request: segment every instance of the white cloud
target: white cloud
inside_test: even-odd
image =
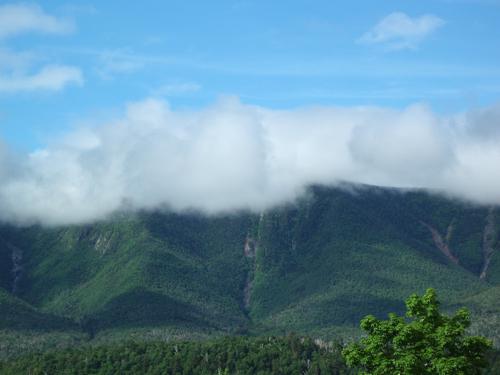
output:
[[[6,92],[10,93],[14,92],[42,90],[59,91],[69,84],[83,85],[83,76],[81,70],[75,67],[60,65],[49,65],[44,67],[38,72],[31,75],[22,74],[0,75],[0,92]]]
[[[0,92],[9,93],[44,90],[58,91],[70,84],[83,85],[83,75],[80,69],[72,66],[60,65],[47,65],[39,67],[35,70],[36,63],[41,57],[31,51],[17,52],[0,46]],[[0,5],[0,40],[24,33],[30,32],[62,34],[72,31],[74,27],[73,23],[67,20],[57,18],[44,12],[38,5],[21,3]]]
[[[36,32],[52,34],[64,34],[70,32],[74,29],[73,23],[68,20],[57,18],[44,12],[42,8],[35,4],[27,4],[21,3],[19,4],[10,4],[0,5],[0,39],[11,37],[20,34],[30,32]]]
[[[99,127],[83,128],[53,142],[51,146],[20,158],[14,158],[0,145],[0,218],[15,223],[39,222],[50,225],[86,222],[104,218],[123,207],[138,209],[154,209],[165,207],[179,211],[194,209],[210,214],[242,209],[262,210],[296,198],[311,184],[334,185],[342,181],[396,187],[437,189],[449,195],[485,204],[500,204],[500,134],[495,129],[500,120],[500,105],[450,117],[440,117],[423,105],[414,105],[402,110],[373,107],[325,107],[288,110],[274,110],[241,104],[237,99],[227,98],[206,109],[195,111],[172,111],[165,102],[151,99],[129,105],[123,117]]]
[[[412,18],[406,14],[401,12],[393,12],[382,19],[370,30],[361,36],[358,42],[368,44],[380,44],[392,49],[397,49],[414,48],[425,38],[445,24],[444,20],[432,14],[428,14]]]

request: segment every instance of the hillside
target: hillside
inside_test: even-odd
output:
[[[474,329],[496,339],[500,338],[498,319],[500,287],[500,209],[485,207],[478,207],[421,192],[405,192],[369,187],[313,188],[299,202],[259,214],[241,212],[226,216],[208,217],[193,213],[180,214],[155,212],[117,215],[106,222],[78,226],[51,228],[34,227],[16,228],[6,225],[0,228],[0,322],[3,335],[15,335],[17,342],[25,344],[35,331],[50,335],[65,335],[67,346],[83,341],[98,342],[134,337],[150,339],[199,338],[230,334],[283,334],[293,331],[326,338],[338,336],[347,338],[357,334],[358,319],[369,313],[384,317],[388,311],[403,312],[403,300],[413,292],[422,292],[429,287],[436,287],[445,308],[452,309],[465,304],[473,310]]]

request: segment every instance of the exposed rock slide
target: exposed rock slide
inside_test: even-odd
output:
[[[447,232],[446,239],[444,239],[437,229],[426,223],[422,221],[419,222],[427,228],[428,228],[431,233],[435,246],[452,262],[459,265],[459,259],[454,255],[449,246],[449,241],[451,237],[453,230],[453,226],[451,223],[448,227]]]
[[[245,241],[244,248],[244,256],[251,262],[251,266],[253,269],[248,272],[246,278],[244,289],[243,304],[245,310],[248,311],[250,307],[251,296],[253,281],[253,274],[255,270],[255,258],[258,245],[258,238],[256,239],[253,238],[248,234]],[[261,213],[258,225],[259,229],[264,217],[264,213]]]
[[[486,279],[488,269],[493,255],[495,250],[494,248],[495,236],[495,217],[493,208],[491,208],[486,219],[486,225],[483,234],[483,243],[482,247],[483,257],[483,263],[480,274],[480,279]]]

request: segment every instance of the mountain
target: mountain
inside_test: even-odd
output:
[[[436,288],[445,309],[453,310],[465,304],[473,311],[474,331],[499,340],[500,331],[500,208],[480,207],[419,191],[402,191],[363,186],[345,186],[338,188],[314,186],[299,201],[258,214],[241,212],[220,216],[205,216],[195,213],[144,212],[118,215],[108,221],[92,224],[53,228],[0,226],[0,342],[10,341],[10,348],[35,348],[78,345],[83,342],[104,342],[132,337],[148,339],[201,338],[231,334],[279,334],[294,331],[328,339],[358,335],[357,326],[360,318],[370,313],[382,317],[391,311],[404,312],[404,299],[413,292],[421,293],[428,287]]]

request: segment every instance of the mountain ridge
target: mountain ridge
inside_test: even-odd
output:
[[[230,215],[204,216],[193,213],[139,212],[92,224],[47,228],[36,226],[22,228],[4,225],[0,227],[1,289],[0,319],[6,322],[21,301],[40,319],[40,324],[3,324],[3,330],[18,332],[44,327],[44,314],[63,321],[64,325],[46,331],[80,332],[79,340],[106,340],[133,334],[139,337],[206,337],[230,334],[257,334],[303,332],[327,339],[357,335],[357,321],[368,313],[383,317],[389,311],[401,312],[406,295],[434,286],[442,296],[444,308],[451,309],[464,304],[477,316],[475,330],[486,333],[497,340],[500,336],[492,327],[500,308],[494,301],[500,294],[500,209],[476,206],[419,191],[401,191],[366,186],[341,188],[312,186],[306,195],[292,204],[284,205],[260,214],[239,211]],[[441,246],[448,249],[448,254],[439,248],[436,233],[440,236]],[[23,257],[12,257],[14,247]]]

